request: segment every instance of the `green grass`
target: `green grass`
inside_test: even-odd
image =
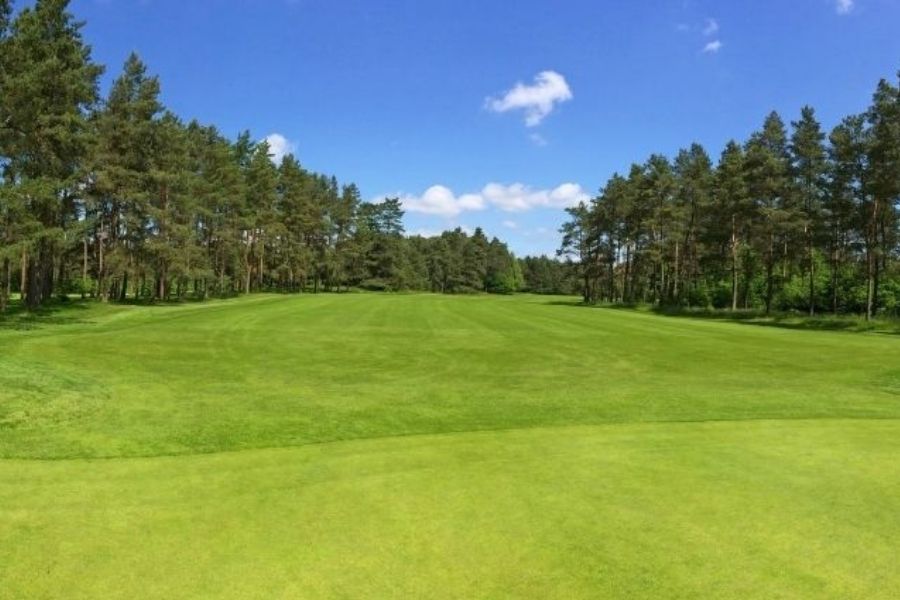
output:
[[[900,338],[894,335],[802,330],[577,306],[560,298],[350,294],[294,297],[267,296],[180,306],[74,306],[34,318],[13,317],[0,326],[0,597],[128,598],[621,597],[891,598],[900,595],[897,541],[900,531]]]

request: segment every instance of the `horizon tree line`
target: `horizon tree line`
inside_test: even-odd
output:
[[[37,308],[56,296],[78,293],[105,301],[148,300],[229,295],[259,291],[339,291],[354,287],[385,290],[429,290],[446,293],[479,291],[509,293],[521,287],[520,265],[503,242],[476,229],[471,235],[459,229],[431,238],[404,236],[402,206],[396,197],[376,203],[362,202],[357,185],[304,169],[292,154],[275,164],[266,141],[255,142],[247,130],[231,141],[213,126],[180,119],[160,103],[160,84],[135,53],[129,56],[105,98],[99,98],[99,79],[105,68],[94,62],[66,0],[41,0],[13,15],[10,0],[0,0],[0,312],[5,311],[15,291],[29,310]]]
[[[866,112],[846,118],[826,135],[809,106],[789,128],[775,111],[745,143],[728,142],[716,164],[698,143],[680,151],[673,161],[656,153],[624,175],[614,174],[591,202],[568,209],[559,257],[515,257],[499,238],[488,239],[480,228],[469,234],[458,228],[431,238],[404,235],[401,201],[364,202],[356,185],[305,169],[291,154],[275,165],[266,142],[255,141],[246,130],[231,141],[213,126],[180,119],[160,103],[160,82],[133,53],[103,99],[98,82],[104,68],[95,63],[65,0],[41,0],[13,15],[11,0],[0,0],[0,313],[16,292],[29,310],[73,293],[108,301],[204,298],[262,291],[425,290],[445,293],[488,292],[580,293],[585,301],[819,312],[900,313],[900,89],[882,79]]]
[[[807,312],[862,313],[870,320],[877,312],[900,315],[900,87],[881,79],[865,112],[846,117],[826,135],[811,106],[802,107],[799,118],[787,127],[777,112],[771,112],[746,142],[729,141],[715,163],[699,143],[679,151],[673,160],[655,153],[644,162],[632,164],[627,174],[614,174],[591,202],[568,209],[569,220],[561,227],[562,240],[559,254],[570,258],[576,264],[583,301],[711,307],[732,309],[799,310]]]

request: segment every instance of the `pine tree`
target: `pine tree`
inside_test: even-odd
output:
[[[127,291],[129,273],[134,277],[143,269],[139,263],[146,239],[149,200],[153,194],[150,171],[153,167],[153,153],[156,146],[157,122],[163,109],[158,100],[159,84],[158,78],[148,76],[146,67],[133,52],[124,65],[123,72],[114,82],[104,106],[94,119],[97,141],[92,158],[92,182],[86,212],[97,257],[98,296],[105,301],[112,290],[117,298],[124,298]],[[108,281],[111,273],[115,281]]]
[[[681,150],[675,160],[674,167],[676,178],[675,205],[675,218],[680,235],[674,242],[673,287],[672,299],[680,304],[682,289],[695,287],[700,270],[700,250],[698,245],[703,215],[709,212],[711,200],[713,179],[712,163],[704,148],[698,144],[692,144],[689,150]]]
[[[15,225],[18,220],[14,218],[13,209],[13,187],[4,172],[0,171],[0,313],[5,313],[10,300],[12,281],[12,262],[17,253],[14,232]],[[5,75],[7,68],[5,62],[9,57],[9,53],[6,48],[10,23],[12,14],[11,0],[0,0],[0,142],[4,139],[3,135],[7,125],[6,121],[8,110],[5,106]],[[0,161],[7,153],[4,148],[0,145]]]
[[[790,200],[791,188],[789,176],[789,159],[786,136],[783,122],[777,113],[773,112],[766,118],[761,131],[753,134],[746,147],[745,166],[745,175],[749,197],[754,204],[755,224],[754,238],[763,257],[766,271],[765,309],[767,314],[771,311],[775,293],[775,265],[778,259],[778,246],[782,244],[785,250],[781,258],[786,262],[788,241],[793,219]]]
[[[593,303],[596,299],[596,273],[594,268],[596,255],[589,222],[590,218],[590,210],[583,202],[566,210],[570,217],[561,227],[562,241],[557,255],[574,259],[577,263],[582,284],[581,293],[584,303]]]
[[[825,163],[826,153],[823,142],[825,137],[811,107],[802,107],[800,120],[792,123],[793,131],[790,147],[795,185],[802,200],[799,207],[806,246],[808,285],[808,309],[811,317],[815,314],[815,262],[814,250],[821,226],[821,213],[825,182]]]
[[[832,310],[836,315],[841,305],[840,291],[841,281],[840,274],[851,252],[851,241],[856,237],[854,233],[859,223],[858,207],[865,204],[865,190],[864,186],[866,163],[867,135],[864,116],[856,115],[845,118],[829,135],[828,189],[823,206],[828,234],[828,252],[830,257],[831,279]]]
[[[263,287],[265,279],[265,246],[267,239],[267,230],[273,226],[275,218],[275,207],[277,200],[278,175],[275,165],[271,162],[268,142],[262,141],[254,149],[245,170],[246,192],[242,227],[244,247],[243,251],[244,293],[250,293],[254,272],[256,276],[255,287],[258,291]]]
[[[717,167],[715,179],[715,191],[717,211],[721,218],[718,225],[725,227],[723,235],[712,235],[720,241],[720,247],[727,247],[729,258],[727,262],[730,275],[731,301],[731,310],[737,310],[739,301],[739,273],[744,266],[746,274],[745,281],[745,290],[749,291],[749,286],[752,279],[752,261],[746,260],[741,265],[741,258],[746,242],[749,238],[754,209],[749,202],[745,180],[744,154],[740,145],[732,139],[726,146],[722,153]]]
[[[75,206],[84,174],[82,168],[91,141],[86,112],[96,103],[98,79],[103,69],[91,62],[90,49],[82,40],[81,25],[68,13],[68,0],[38,0],[34,6],[22,10],[12,22],[10,34],[3,39],[3,69],[0,110],[0,148],[6,158],[5,173],[8,182],[14,182],[21,203],[39,226],[29,233],[23,249],[22,279],[28,289],[22,289],[27,307],[34,309],[52,296],[58,267],[67,249],[66,231],[76,219]],[[3,3],[0,22],[7,23],[10,12],[7,3]]]
[[[871,138],[868,156],[868,187],[872,196],[865,211],[865,231],[867,284],[866,316],[869,320],[877,312],[880,276],[885,271],[888,251],[888,232],[896,228],[897,201],[900,194],[900,88],[893,86],[885,80],[880,80],[873,97],[872,104],[867,114]]]

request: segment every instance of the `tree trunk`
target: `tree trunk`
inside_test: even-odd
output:
[[[252,249],[252,242],[253,240],[252,235],[248,230],[248,237],[244,252],[243,251],[244,281],[244,294],[250,294],[251,276],[251,262],[250,257]]]
[[[770,233],[769,250],[766,262],[766,272],[767,284],[765,304],[765,314],[770,314],[772,300],[774,291],[773,286],[774,256],[774,233]]]
[[[788,243],[786,238],[783,242],[782,270],[782,286],[788,279]]]
[[[811,229],[808,224],[805,228],[805,232],[807,236],[807,244],[809,268],[809,316],[815,316],[815,265],[813,251],[813,242]]]
[[[84,301],[86,294],[87,281],[88,259],[88,242],[86,236],[83,240],[82,273],[81,298]]]
[[[832,298],[832,312],[836,315],[838,311],[838,292],[837,287],[839,263],[839,238],[838,229],[839,225],[838,224],[833,232],[832,241],[831,264],[831,276]]]
[[[120,290],[119,291],[119,301],[123,302],[127,299],[128,277],[128,270],[124,271]]]
[[[0,313],[5,313],[8,305],[11,289],[11,266],[8,258],[4,258],[3,261],[2,280],[0,280],[0,284],[3,288],[0,288]]]
[[[870,321],[873,315],[874,283],[874,262],[871,249],[867,249],[866,264],[867,262],[867,284],[866,307],[866,321]]]
[[[732,311],[736,311],[738,302],[738,277],[737,244],[736,221],[735,215],[732,215],[732,223],[731,250],[732,266],[731,270],[732,278]]]
[[[875,255],[876,235],[877,230],[876,226],[878,210],[878,200],[873,198],[873,204],[871,218],[868,229],[868,233],[866,241],[867,288],[866,309],[866,320],[868,321],[872,319],[875,310],[876,270],[876,259]]]
[[[48,298],[52,296],[53,286],[53,268],[52,251],[46,239],[42,239],[38,245],[37,251],[29,259],[27,269],[27,288],[26,307],[30,310],[35,310]]]
[[[159,272],[157,276],[157,291],[156,295],[158,300],[163,301],[166,299],[167,293],[167,269],[165,265],[162,265]]]
[[[23,306],[27,299],[28,271],[28,256],[27,249],[23,246],[20,263],[20,284],[19,288],[20,292],[20,300]]]
[[[264,269],[264,251],[265,247],[264,244],[260,244],[259,251],[258,271],[257,276],[257,291],[263,291]]]
[[[672,298],[675,303],[678,303],[679,289],[679,243],[677,239],[675,242],[674,266],[673,281],[673,289]]]
[[[101,222],[101,228],[97,236],[98,258],[98,279],[97,284],[99,297],[102,302],[107,302],[108,298],[106,282],[106,277],[104,257],[104,240],[105,238]]]

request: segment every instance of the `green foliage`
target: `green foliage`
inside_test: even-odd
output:
[[[519,288],[522,280],[515,259],[500,241],[488,241],[481,229],[470,235],[458,230],[432,240],[404,238],[402,205],[398,197],[365,204],[356,185],[305,170],[292,155],[274,165],[268,144],[255,141],[246,130],[231,142],[213,127],[180,120],[159,102],[160,81],[133,52],[102,103],[97,102],[97,81],[102,69],[94,63],[64,0],[42,0],[13,16],[10,2],[0,2],[0,283],[0,313],[9,306],[9,289],[19,289],[32,311],[53,298],[54,292],[88,294],[101,300],[166,300],[230,295],[260,291],[345,291],[354,287],[392,291],[413,289],[452,292],[512,292]]]
[[[894,312],[900,246],[900,88],[885,81],[879,83],[870,108],[864,115],[847,117],[828,135],[828,143],[812,108],[804,106],[789,135],[780,116],[773,112],[743,146],[732,140],[726,145],[714,170],[704,149],[696,144],[679,152],[671,165],[665,157],[653,154],[645,163],[632,165],[627,178],[615,173],[590,204],[569,209],[570,220],[563,225],[560,253],[572,259],[579,274],[581,294],[586,302],[654,303],[660,306],[727,307],[733,309],[802,310],[808,313],[858,311],[870,318],[879,311]]]
[[[538,257],[527,257],[519,260],[520,270],[522,274],[522,291],[539,294],[570,295],[578,294],[580,283],[577,278],[577,265],[570,262],[562,262],[544,256]]]

